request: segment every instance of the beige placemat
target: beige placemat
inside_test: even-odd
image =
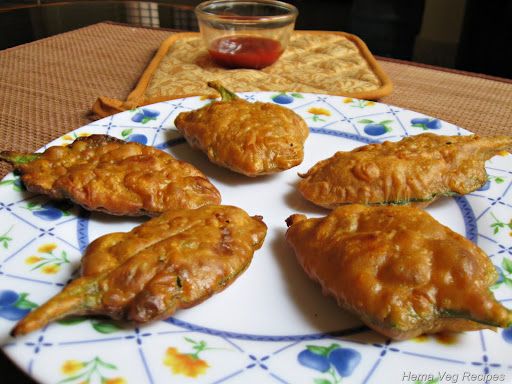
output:
[[[392,90],[392,81],[381,68],[363,41],[356,36],[342,32],[318,31],[295,31],[285,52],[274,64],[260,70],[250,69],[230,69],[217,64],[209,54],[199,33],[182,33],[174,35],[164,41],[135,88],[125,101],[100,96],[92,109],[98,116],[103,117],[126,110],[157,102],[191,96],[215,96],[216,92],[207,86],[208,81],[218,81],[233,92],[257,91],[294,92],[326,94],[373,100],[390,94]]]

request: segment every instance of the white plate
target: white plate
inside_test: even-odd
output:
[[[264,245],[255,255],[250,268],[228,289],[196,307],[179,311],[170,319],[143,327],[119,326],[109,321],[87,318],[65,323],[53,323],[42,330],[14,339],[7,335],[20,316],[50,298],[77,275],[82,251],[90,241],[108,232],[125,231],[148,219],[111,217],[104,214],[86,212],[73,205],[53,205],[46,197],[21,191],[16,177],[11,173],[0,184],[0,345],[11,359],[36,380],[42,383],[216,383],[345,383],[510,382],[512,378],[512,332],[503,330],[432,336],[394,343],[363,326],[360,321],[340,309],[333,300],[323,297],[318,286],[307,279],[285,241],[286,219],[292,213],[304,213],[310,217],[326,215],[328,211],[307,202],[297,190],[298,172],[305,172],[318,161],[340,150],[348,150],[368,143],[394,140],[428,131],[449,135],[462,135],[470,133],[451,124],[410,111],[374,102],[314,94],[281,94],[261,92],[240,94],[246,99],[285,104],[306,119],[311,131],[305,147],[305,159],[301,165],[276,175],[249,178],[211,164],[202,153],[190,149],[172,124],[178,113],[198,108],[212,101],[196,97],[164,102],[111,116],[80,128],[47,145],[63,145],[83,134],[104,133],[129,140],[139,140],[167,151],[177,158],[190,162],[206,174],[222,194],[223,203],[241,207],[251,215],[262,215],[269,229]],[[500,281],[494,291],[498,299],[510,307],[512,300],[512,192],[512,156],[504,154],[487,162],[490,183],[482,189],[463,197],[442,199],[427,209],[438,220],[476,243],[486,251],[501,272]],[[339,347],[347,349],[330,361],[323,357]]]

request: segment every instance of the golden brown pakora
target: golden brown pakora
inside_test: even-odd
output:
[[[108,135],[92,135],[87,137],[80,137],[68,146],[52,146],[41,153],[23,154],[6,151],[0,153],[0,159],[11,163],[21,175],[21,180],[29,191],[46,194],[55,199],[68,199],[90,210],[103,211],[113,215],[155,216],[165,211],[198,207],[209,204],[219,204],[221,200],[220,193],[204,174],[190,164],[176,159],[166,152],[134,142],[126,142]]]
[[[211,82],[210,86],[218,90],[222,97],[222,101],[215,101],[197,110],[180,113],[175,120],[176,127],[184,136],[191,147],[202,150],[208,157],[211,162],[234,171],[251,177],[273,173],[280,172],[298,165],[303,161],[304,153],[304,143],[309,134],[309,128],[303,119],[291,109],[272,103],[257,102],[253,103],[240,98],[217,83]]]
[[[144,323],[170,317],[178,308],[189,308],[198,304],[232,284],[250,265],[254,252],[262,246],[267,228],[260,215],[251,217],[241,209],[233,206],[209,205],[197,209],[166,212],[126,233],[114,233],[105,235],[92,242],[85,251],[82,262],[82,277],[73,281],[60,293],[41,306],[32,311],[15,326],[11,335],[22,335],[43,327],[47,323],[72,314],[99,314],[136,323]]]
[[[348,152],[338,152],[330,158],[318,162],[305,174],[298,174],[304,179],[299,182],[299,189],[306,199],[318,205],[331,209],[344,204],[358,203],[369,205],[409,205],[422,208],[443,196],[463,195],[479,189],[486,183],[488,178],[485,168],[485,161],[512,145],[512,139],[504,136],[486,137],[476,135],[462,136],[443,136],[430,133],[425,133],[416,136],[406,137],[398,142],[385,141],[381,144],[372,144],[360,147]]]
[[[393,339],[407,339],[426,333],[449,331],[457,332],[498,327],[509,328],[512,324],[512,312],[496,300],[489,288],[498,280],[498,272],[486,254],[472,242],[439,223],[427,211],[407,206],[392,206],[374,207],[354,204],[338,207],[325,217],[307,219],[304,215],[294,214],[287,219],[288,229],[285,237],[293,249],[300,264],[310,278],[321,285],[324,294],[335,298],[340,306],[352,312],[371,328]]]

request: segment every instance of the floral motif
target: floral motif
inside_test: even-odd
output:
[[[60,324],[65,326],[69,326],[81,323],[88,321],[90,322],[93,329],[99,333],[104,334],[110,334],[119,331],[121,327],[110,321],[94,320],[88,317],[80,316],[70,316],[56,321]]]
[[[497,184],[500,184],[504,182],[504,179],[502,177],[489,175],[488,178],[488,180],[493,181]]]
[[[313,116],[311,117],[314,122],[321,121],[326,121],[320,117],[323,116],[331,116],[331,112],[328,110],[324,108],[314,107],[310,107],[307,112],[311,114],[313,114]]]
[[[493,234],[495,234],[496,235],[499,231],[501,229],[505,229],[503,228],[507,227],[510,229],[512,229],[512,219],[507,223],[505,223],[501,221],[491,212],[491,214],[495,221],[494,223],[489,226],[492,228],[494,228]],[[512,232],[510,232],[509,233],[512,237]]]
[[[145,124],[152,120],[156,120],[157,116],[159,116],[160,112],[152,109],[144,108],[136,108],[129,111],[135,114],[131,117],[131,120],[137,123]]]
[[[133,130],[134,129],[125,129],[127,130],[123,130],[121,134],[124,140],[128,142],[137,142],[141,144],[146,145],[148,141],[147,137],[145,135],[141,134],[132,134]]]
[[[357,108],[362,108],[374,106],[377,104],[373,101],[371,101],[360,99],[345,98],[342,103],[348,104],[352,107]]]
[[[328,347],[309,345],[306,346],[307,349],[301,351],[298,355],[298,362],[304,366],[329,375],[329,379],[321,378],[314,379],[314,383],[331,384],[340,383],[343,377],[349,377],[361,361],[361,354],[354,349],[348,348],[343,348],[338,344],[332,344]]]
[[[293,102],[295,98],[299,98],[303,99],[304,98],[302,94],[298,93],[292,93],[288,94],[284,92],[279,93],[270,97],[272,101],[278,104],[289,104]]]
[[[207,100],[212,101],[216,101],[214,100],[221,97],[221,96],[217,94],[218,95],[204,95],[200,96],[200,100],[203,101]]]
[[[505,181],[504,178],[497,176],[488,175],[488,178],[486,184],[479,189],[478,190],[478,191],[482,191],[489,190],[491,185],[491,182],[495,182],[496,184],[500,184],[504,182]]]
[[[358,123],[365,124],[364,128],[364,132],[369,135],[374,136],[378,136],[386,133],[392,131],[392,129],[389,125],[395,121],[391,120],[386,120],[378,122],[368,119],[365,119],[358,121]]]
[[[502,336],[504,340],[508,343],[512,344],[512,328],[507,328],[509,329],[503,329],[502,332]]]
[[[417,380],[412,384],[434,384],[439,382],[440,378],[434,378],[434,379],[424,382],[422,382],[421,380]]]
[[[442,128],[442,124],[440,120],[436,118],[427,117],[424,117],[420,118],[415,118],[411,119],[411,123],[412,127],[422,128],[424,130],[434,129],[435,130]]]
[[[25,263],[28,265],[34,265],[33,270],[40,269],[42,273],[49,274],[57,274],[60,270],[60,266],[66,263],[70,263],[67,257],[67,253],[63,250],[60,255],[54,255],[53,252],[57,247],[57,245],[53,243],[48,243],[39,247],[37,251],[39,253],[49,255],[47,256],[30,256],[25,259]]]
[[[206,101],[205,104],[206,105],[211,104],[221,98],[222,97],[218,94],[214,95],[206,95],[200,96],[200,100],[202,101]]]
[[[120,377],[115,377],[117,378],[108,379],[103,382],[103,384],[126,384],[126,380],[124,378]]]
[[[9,232],[11,231],[14,226],[12,224],[10,227],[4,234],[0,235],[0,242],[5,249],[8,249],[9,245],[9,242],[13,240],[9,235],[8,237]]]
[[[76,374],[84,368],[84,364],[82,362],[75,360],[67,360],[61,367],[61,373],[67,376],[75,375]]]
[[[13,190],[17,192],[22,192],[26,190],[24,186],[21,181],[21,177],[20,176],[16,176],[12,179],[5,179],[0,181],[0,186],[8,186],[8,185],[12,186]]]
[[[164,359],[163,364],[171,368],[171,372],[176,375],[181,374],[188,377],[196,377],[206,373],[206,369],[210,367],[206,361],[199,358],[199,353],[206,350],[215,349],[213,348],[208,348],[206,342],[202,341],[198,342],[188,338],[184,339],[193,345],[194,353],[180,353],[176,347],[169,347],[166,352]]]
[[[499,273],[499,277],[496,283],[490,288],[495,289],[496,289],[500,287],[501,285],[505,284],[507,287],[512,289],[512,259],[511,259],[504,257],[502,261],[501,266],[495,266],[497,269]]]
[[[73,133],[64,135],[62,138],[63,141],[69,141],[71,142],[76,140],[77,138],[82,137],[87,137],[91,135],[90,133],[80,133],[78,134],[74,132]],[[68,143],[63,143],[63,145],[68,145]]]
[[[28,293],[18,293],[12,290],[0,290],[0,317],[12,321],[17,321],[23,317],[28,313],[34,308],[38,305],[28,300],[27,301]]]
[[[31,202],[22,208],[26,209],[33,213],[33,215],[43,220],[48,221],[54,221],[66,216],[70,216],[69,210],[74,206],[71,202],[65,201],[49,201],[43,204]]]
[[[102,361],[99,357],[95,357],[94,359],[84,362],[76,360],[66,360],[61,366],[61,372],[64,376],[70,376],[58,382],[58,384],[70,383],[83,384],[101,383],[102,384],[126,384],[127,382],[124,378],[118,377],[108,378],[103,372],[106,370],[118,370],[115,365]]]

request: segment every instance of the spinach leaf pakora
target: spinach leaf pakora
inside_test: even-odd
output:
[[[497,281],[499,274],[488,256],[477,245],[438,222],[427,212],[421,209],[407,206],[393,206],[373,207],[355,204],[338,207],[325,217],[307,219],[305,215],[295,214],[287,219],[288,229],[285,237],[293,249],[299,263],[310,278],[321,285],[323,293],[336,299],[339,305],[356,315],[371,328],[393,339],[407,339],[426,333],[449,331],[458,332],[499,327],[508,328],[512,326],[512,312],[495,299],[490,287]]]
[[[340,151],[329,158],[318,162],[306,174],[298,174],[304,179],[299,182],[299,190],[306,199],[318,205],[331,209],[344,204],[358,203],[368,205],[411,205],[419,208],[423,208],[443,196],[463,195],[479,189],[487,182],[488,178],[485,168],[485,161],[512,145],[512,139],[504,136],[486,137],[476,135],[460,136],[443,136],[429,133],[404,138],[397,142],[386,141],[381,144],[366,145],[347,152]]]
[[[240,208],[220,205],[208,205],[196,209],[165,212],[128,232],[107,234],[93,241],[85,250],[82,261],[82,276],[74,280],[55,296],[23,318],[12,331],[12,335],[22,335],[43,327],[50,322],[69,315],[98,314],[138,323],[144,323],[169,317],[179,308],[191,308],[231,285],[250,265],[254,252],[262,246],[268,228],[259,216],[251,217]]]
[[[166,211],[189,208],[195,208],[208,204],[219,204],[221,200],[220,193],[204,174],[190,164],[176,159],[164,151],[134,142],[127,142],[108,135],[92,135],[85,137],[80,137],[68,146],[53,146],[40,153],[25,154],[6,151],[0,153],[0,159],[13,164],[16,172],[21,174],[21,180],[29,191],[45,194],[55,199],[68,199],[90,210],[103,211],[113,215],[154,216]]]
[[[242,99],[215,82],[207,84],[218,90],[222,97],[222,101],[215,101],[199,109],[180,113],[175,120],[176,127],[184,136],[191,147],[202,150],[213,163],[231,170],[251,177],[284,171],[298,165],[303,161],[304,153],[304,144],[309,134],[309,129],[305,121],[300,116],[290,109],[274,103],[252,102]]]

